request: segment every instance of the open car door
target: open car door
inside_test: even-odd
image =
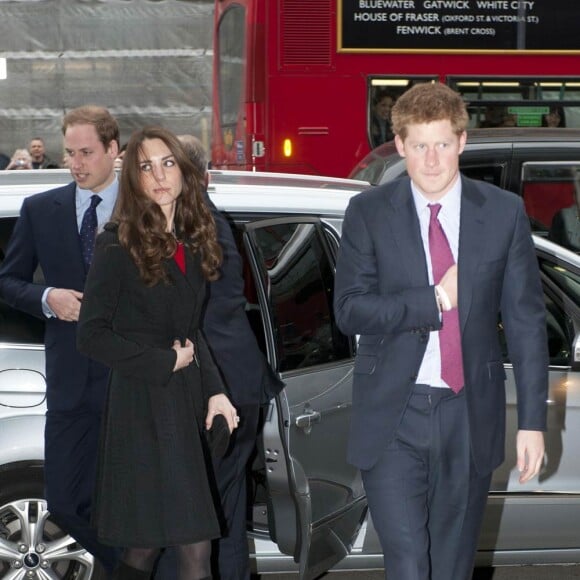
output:
[[[337,237],[317,219],[289,217],[245,224],[244,242],[254,274],[266,337],[266,345],[270,361],[287,386],[271,403],[264,424],[263,438],[270,502],[270,531],[281,552],[292,555],[300,567],[300,578],[307,580],[320,575],[347,555],[366,514],[366,499],[358,470],[346,462],[346,448],[352,399],[353,341],[340,333],[335,324],[332,303],[334,280],[334,259]]]

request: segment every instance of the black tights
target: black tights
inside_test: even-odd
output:
[[[211,578],[210,556],[211,552],[211,541],[203,541],[201,542],[184,545],[179,545],[175,547],[178,557],[179,580],[203,580]],[[148,572],[152,571],[155,562],[159,556],[161,550],[157,548],[128,548],[124,550],[122,559],[128,565],[139,570]]]

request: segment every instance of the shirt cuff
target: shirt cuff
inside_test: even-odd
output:
[[[56,314],[51,309],[47,302],[47,298],[49,291],[55,287],[47,287],[44,291],[41,299],[42,311],[46,318],[57,318]]]
[[[441,311],[449,311],[452,309],[452,305],[448,295],[444,289],[440,285],[436,285],[435,290],[438,303]]]

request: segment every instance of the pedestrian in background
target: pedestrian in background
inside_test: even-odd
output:
[[[18,170],[33,169],[32,164],[32,159],[29,153],[26,149],[16,149],[12,156],[9,163],[6,168],[8,170]]]
[[[40,137],[35,137],[29,142],[28,150],[32,159],[32,169],[54,169],[60,167],[57,163],[51,160],[46,154],[45,145],[44,140]]]

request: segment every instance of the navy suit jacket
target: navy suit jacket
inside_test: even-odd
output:
[[[270,367],[259,347],[245,311],[246,301],[244,294],[244,284],[242,262],[230,225],[225,217],[208,198],[206,198],[217,226],[218,240],[223,250],[223,262],[220,269],[220,278],[209,285],[208,296],[203,322],[203,330],[223,376],[234,404],[239,405],[249,405],[265,403],[280,391],[283,384]]]
[[[335,309],[338,325],[345,334],[360,335],[354,371],[353,408],[348,454],[348,461],[362,469],[369,469],[379,460],[385,447],[393,438],[404,411],[425,352],[430,331],[440,329],[440,320],[433,289],[429,284],[426,260],[409,178],[370,189],[352,198],[346,212],[337,266],[335,294]],[[544,301],[529,224],[521,198],[486,183],[462,177],[458,270],[458,300],[471,450],[479,474],[489,473],[503,461],[505,433],[505,376],[498,333],[498,316],[500,312],[517,385],[519,429],[545,430],[548,377],[548,359]]]
[[[47,395],[48,411],[73,411],[83,406],[88,385],[105,389],[108,372],[106,367],[91,361],[76,350],[76,323],[45,317],[42,312],[41,299],[46,287],[67,288],[83,292],[86,278],[78,231],[75,202],[76,183],[72,182],[65,186],[35,195],[25,199],[0,270],[0,295],[10,306],[45,320],[46,324],[45,335]],[[36,283],[33,277],[38,264],[43,271],[44,283]]]

